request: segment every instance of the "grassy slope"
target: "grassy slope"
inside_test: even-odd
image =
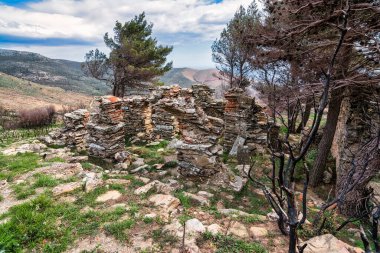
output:
[[[73,106],[80,104],[89,104],[92,98],[91,96],[85,96],[87,95],[66,91],[57,87],[50,87],[38,84],[11,76],[0,72],[0,105],[4,106],[8,109],[13,110],[23,109],[53,104],[59,109],[62,105]]]
[[[105,84],[95,79],[85,76],[81,68],[81,63],[71,61],[51,59],[35,53],[14,51],[12,50],[4,50],[0,49],[0,72],[6,73],[13,76],[21,77],[24,79],[40,83],[45,85],[59,87],[69,91],[81,92],[86,94],[95,95],[101,95],[107,92],[109,89]]]

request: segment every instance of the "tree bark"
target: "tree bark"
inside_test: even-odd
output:
[[[327,117],[327,121],[323,131],[323,135],[321,140],[318,146],[318,151],[317,156],[314,162],[313,168],[310,175],[310,186],[315,187],[322,182],[323,176],[328,158],[334,137],[339,116],[342,99],[343,98],[342,93],[343,93],[342,89],[336,89],[332,91],[331,96]]]
[[[375,138],[367,144],[364,148],[357,152],[352,166],[346,166],[342,165],[343,168],[337,181],[337,188],[336,192],[337,196],[346,190],[351,185],[355,185],[352,190],[347,193],[342,200],[338,202],[338,207],[341,214],[354,217],[360,215],[361,211],[365,209],[365,203],[370,195],[371,191],[367,187],[368,184],[373,177],[379,172],[380,164],[379,138]],[[355,171],[351,177],[348,168]]]
[[[308,98],[306,100],[305,106],[305,110],[303,116],[301,120],[301,122],[298,127],[296,131],[296,133],[301,133],[302,129],[303,130],[307,123],[309,119],[312,107],[313,106],[312,99]]]

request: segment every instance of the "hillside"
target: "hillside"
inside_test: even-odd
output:
[[[89,104],[93,97],[78,93],[63,90],[62,88],[54,87],[50,87],[38,84],[25,80],[20,79],[0,72],[0,105],[10,110],[15,111],[21,109],[26,109],[48,105],[55,105],[58,110],[64,106],[75,106],[81,104]]]
[[[189,68],[174,68],[168,72],[163,76],[159,79],[167,85],[178,84],[182,87],[189,87],[193,84],[198,83],[204,83],[208,85],[213,88],[218,88],[222,85],[222,81],[217,77],[219,72],[215,69],[210,69],[200,70]]]
[[[79,62],[49,58],[36,53],[11,50],[0,49],[0,72],[13,76],[48,86],[58,87],[68,91],[79,92],[91,95],[103,95],[109,92],[109,87],[96,79],[85,76],[81,69],[81,63]],[[182,87],[191,87],[192,84],[199,83],[205,83],[218,92],[221,88],[222,82],[217,76],[219,72],[215,69],[210,69],[200,70],[188,68],[174,68],[160,78],[160,81],[168,85],[178,84]]]
[[[92,78],[85,76],[81,69],[81,63],[72,61],[51,59],[36,53],[0,49],[0,72],[17,77],[45,85],[59,87],[65,90],[70,91],[80,92],[91,95],[101,95],[106,93],[110,89],[104,83]]]

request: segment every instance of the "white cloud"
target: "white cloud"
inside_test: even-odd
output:
[[[101,44],[104,32],[111,32],[116,20],[123,22],[130,20],[133,16],[145,11],[148,20],[154,23],[154,33],[168,44],[175,44],[187,49],[196,39],[199,43],[208,42],[211,46],[211,41],[218,37],[220,32],[232,17],[240,5],[248,6],[253,0],[225,0],[217,5],[209,0],[114,0],[110,1],[98,0],[44,0],[42,1],[28,4],[23,8],[11,7],[0,4],[0,34],[37,38],[54,38],[79,39],[91,41],[95,44]],[[180,38],[176,38],[177,33]]]
[[[234,13],[241,4],[247,6],[252,0],[226,0],[218,4],[212,4],[208,1],[204,0],[142,0],[138,1],[134,0],[115,0],[111,1],[97,0],[45,0],[41,2],[27,4],[27,9],[20,9],[15,7],[5,6],[1,6],[0,11],[0,33],[23,36],[43,38],[48,37],[67,38],[69,37],[91,39],[101,36],[106,32],[112,29],[115,20],[126,21],[130,19],[137,14],[145,11],[148,19],[154,23],[156,33],[167,33],[188,32],[200,34],[203,39],[216,38],[226,22],[232,17]]]

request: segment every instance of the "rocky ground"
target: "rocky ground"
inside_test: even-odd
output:
[[[287,238],[281,235],[277,227],[276,216],[269,207],[262,193],[248,182],[239,193],[227,188],[214,187],[201,181],[185,179],[178,175],[175,154],[166,141],[159,142],[146,146],[133,146],[127,148],[134,158],[127,170],[113,170],[113,166],[89,159],[85,153],[77,153],[65,147],[48,147],[36,140],[29,140],[4,147],[0,154],[0,251],[13,252],[188,252],[287,252]],[[331,235],[312,238],[305,252],[363,252],[337,239]],[[310,212],[316,211],[321,202],[313,193],[309,204]],[[355,238],[357,231],[353,229],[345,234],[345,238]],[[305,228],[304,240],[309,237]],[[261,164],[267,167],[266,161],[262,159]]]

